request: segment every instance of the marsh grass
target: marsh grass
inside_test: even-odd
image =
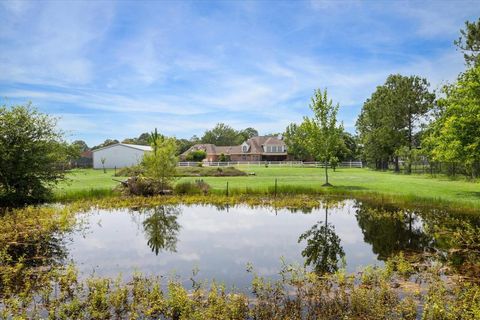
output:
[[[198,282],[190,289],[185,288],[177,279],[164,280],[159,277],[146,277],[137,273],[126,283],[119,279],[90,277],[83,281],[79,279],[77,269],[71,265],[50,270],[35,280],[37,285],[27,283],[16,291],[9,291],[0,295],[0,319],[21,318],[35,319],[47,315],[51,319],[241,319],[365,319],[455,319],[474,320],[480,316],[480,287],[471,283],[456,282],[447,286],[442,279],[438,268],[432,267],[418,275],[417,280],[423,283],[421,289],[405,290],[397,285],[402,276],[393,265],[382,268],[368,267],[358,274],[348,274],[343,270],[330,274],[318,275],[298,266],[284,265],[279,270],[280,279],[275,281],[257,275],[253,268],[247,270],[253,274],[251,294],[236,291],[216,282]]]
[[[80,200],[91,199],[95,199],[115,197],[120,195],[120,192],[112,188],[93,188],[89,189],[84,189],[68,190],[61,192],[56,192],[53,197],[52,202],[68,202]]]
[[[207,195],[195,188],[181,188],[183,194],[146,197],[132,196],[123,196],[120,191],[111,189],[74,190],[55,195],[54,201],[67,204],[77,202],[94,205],[101,204],[106,205],[110,204],[115,207],[122,206],[153,206],[165,204],[209,204],[232,205],[239,204],[266,205],[278,207],[293,208],[318,207],[319,202],[335,200],[336,202],[352,198],[378,206],[395,206],[410,209],[431,209],[446,210],[453,212],[476,214],[480,214],[480,207],[471,203],[459,203],[437,198],[428,198],[411,195],[392,195],[373,192],[356,192],[353,197],[348,189],[334,188],[317,189],[307,186],[290,186],[285,185],[277,187],[276,192],[274,187],[255,188],[251,187],[238,188],[229,188],[227,196],[227,190],[209,189]]]

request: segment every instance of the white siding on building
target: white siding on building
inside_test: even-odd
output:
[[[150,147],[145,146],[141,146],[122,144],[115,144],[101,149],[93,150],[93,169],[103,169],[102,161],[101,163],[103,157],[105,160],[104,168],[118,168],[127,167],[139,164],[142,159],[144,154],[150,150]]]

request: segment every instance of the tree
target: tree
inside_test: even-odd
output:
[[[444,87],[443,91],[446,96],[438,100],[438,115],[435,121],[432,122],[424,139],[423,144],[426,149],[430,151],[432,160],[438,161],[455,162],[465,165],[467,172],[473,179],[479,174],[480,154],[480,64],[477,65],[460,74],[456,83]]]
[[[288,153],[294,157],[295,159],[304,161],[312,157],[311,156],[306,144],[307,138],[307,133],[303,124],[299,125],[292,123],[286,129],[284,135],[284,140],[286,144]]]
[[[195,144],[191,141],[186,139],[178,139],[176,140],[177,144],[177,153],[180,154],[184,153],[186,151]]]
[[[338,153],[337,156],[338,157],[340,161],[354,160],[358,159],[358,149],[356,137],[351,134],[347,132],[343,131],[340,135],[341,141],[342,139],[342,145],[341,143],[342,148],[340,148]]]
[[[72,146],[76,146],[80,152],[83,152],[89,150],[89,148],[85,141],[81,140],[76,140],[72,142]]]
[[[339,104],[334,105],[331,99],[329,101],[327,94],[327,90],[322,91],[318,89],[314,92],[310,106],[310,107],[314,114],[312,118],[305,117],[302,126],[304,126],[306,134],[306,145],[309,152],[315,159],[324,162],[325,168],[325,182],[324,186],[331,186],[328,180],[328,164],[335,156],[336,151],[341,142],[340,138],[340,134],[343,130],[343,126],[337,124],[337,115],[339,107]]]
[[[414,138],[422,121],[433,108],[435,94],[428,91],[429,84],[426,79],[415,76],[404,76],[397,74],[388,77],[384,85],[378,87],[371,97],[365,102],[357,122],[357,126],[364,148],[365,156],[368,160],[375,161],[377,169],[386,168],[389,160],[394,160],[396,171],[399,171],[399,163],[398,150],[405,146],[410,151],[405,155],[410,159],[412,150],[418,145]],[[409,165],[406,171],[411,172]]]
[[[465,29],[460,31],[461,35],[454,43],[459,49],[463,52],[466,63],[470,66],[478,65],[480,62],[480,17],[477,22],[473,22],[465,21]]]
[[[238,134],[236,130],[229,126],[223,123],[219,123],[212,129],[206,131],[201,139],[201,143],[214,144],[218,146],[222,146],[235,145],[237,142]]]
[[[103,143],[93,147],[92,148],[91,150],[99,149],[105,147],[115,144],[119,143],[119,141],[115,139],[106,139]]]
[[[218,146],[225,146],[238,145],[242,143],[250,138],[258,135],[258,131],[255,129],[250,127],[243,130],[238,131],[227,125],[223,123],[218,123],[213,129],[207,130],[199,141],[197,137],[195,136],[191,138],[192,145],[201,142],[201,143],[214,144]]]
[[[149,141],[150,133],[143,133],[137,138],[127,138],[122,141],[122,143],[128,144],[145,145],[149,145]]]
[[[251,127],[249,127],[247,128],[239,131],[238,134],[236,144],[241,144],[245,141],[251,138],[259,135],[258,131],[255,129]]]
[[[196,150],[191,152],[190,152],[186,155],[185,160],[199,162],[206,158],[207,155],[205,151],[201,150]]]
[[[11,107],[1,106],[0,111],[0,205],[12,206],[38,202],[46,200],[51,194],[51,188],[64,178],[64,171],[61,164],[67,160],[68,154],[68,146],[63,139],[63,133],[56,128],[57,119],[40,112],[29,103],[24,106],[20,105]]]
[[[142,165],[145,170],[142,176],[151,179],[156,183],[160,183],[160,191],[163,192],[167,187],[171,187],[172,182],[175,180],[176,168],[178,161],[176,154],[177,146],[174,138],[167,138],[158,134],[155,140],[151,139],[152,152],[146,153],[143,158]]]
[[[106,162],[106,158],[104,157],[103,157],[100,159],[102,164],[103,172],[106,173],[105,162]]]

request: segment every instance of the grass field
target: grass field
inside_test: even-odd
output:
[[[349,168],[342,168],[334,172],[329,170],[330,182],[335,186],[328,191],[350,195],[374,193],[395,196],[429,199],[433,201],[438,200],[461,203],[471,206],[480,208],[480,183],[461,180],[451,180],[445,177],[432,178],[428,175],[411,175],[395,174],[391,172],[378,172],[367,169]],[[225,190],[228,181],[230,191],[245,192],[267,192],[273,190],[277,178],[278,190],[285,190],[289,188],[301,190],[326,190],[322,185],[324,181],[324,169],[318,168],[279,167],[242,166],[241,169],[254,175],[234,177],[206,177],[198,178],[188,177],[180,178],[179,181],[202,179],[211,185],[214,190],[218,191]],[[83,193],[83,197],[94,196],[102,196],[109,194],[110,190],[119,184],[112,179],[122,180],[126,177],[113,177],[113,170],[107,170],[107,174],[100,170],[84,169],[86,170],[73,170],[68,176],[69,180],[60,184],[56,190],[58,198],[67,198],[71,195]]]

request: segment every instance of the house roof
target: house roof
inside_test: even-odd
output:
[[[116,143],[118,144],[113,144],[108,146],[93,150],[92,149],[93,154],[95,152],[117,146],[123,146],[139,150],[146,151],[152,151],[152,149],[150,146],[140,145],[129,144],[121,143]]]
[[[92,151],[90,150],[87,150],[83,151],[80,155],[80,157],[87,158],[92,158]]]
[[[232,146],[217,146],[213,144],[196,144],[190,148],[182,154],[184,156],[191,152],[199,150],[203,150],[209,155],[218,155],[223,154],[227,155],[232,154],[243,154],[242,145]],[[284,141],[277,137],[267,136],[258,136],[248,139],[246,142],[250,147],[247,154],[260,154],[265,153],[263,149],[263,145],[285,145]]]

